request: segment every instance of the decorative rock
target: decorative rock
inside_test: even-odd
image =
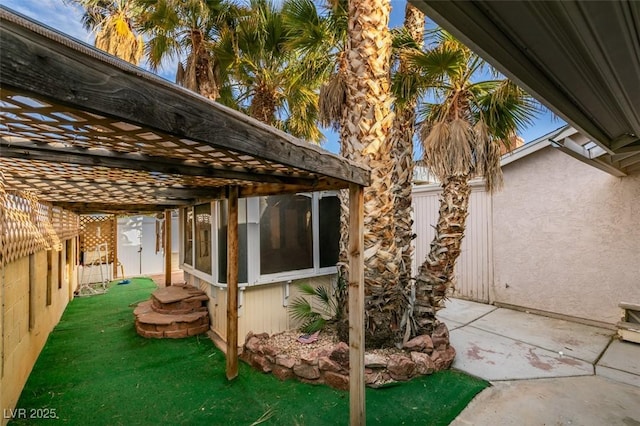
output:
[[[410,351],[416,351],[425,352],[430,354],[434,348],[434,344],[431,337],[428,335],[420,335],[408,341],[404,346],[404,348]]]
[[[324,374],[324,382],[333,388],[341,390],[349,390],[349,377],[344,375],[329,371]]]
[[[138,304],[134,311],[136,332],[140,335],[149,338],[182,338],[207,332],[209,328],[209,320],[207,306],[208,296],[201,290],[192,286],[182,285],[176,285],[156,290],[151,296],[150,300]]]
[[[318,365],[318,358],[316,357],[312,354],[301,355],[300,359],[302,363],[310,365]]]
[[[285,367],[289,369],[290,369],[296,364],[296,360],[285,355],[276,355],[275,361],[277,365]]]
[[[393,354],[389,356],[389,361],[387,365],[387,369],[391,377],[396,380],[406,381],[415,374],[416,364],[409,358],[403,355],[399,354]]]
[[[440,351],[434,350],[435,351],[431,354],[431,358],[434,363],[435,368],[438,372],[439,371],[444,368],[445,361],[442,357]]]
[[[287,368],[279,365],[275,365],[273,366],[272,367],[272,372],[275,377],[282,381],[292,378],[295,376],[293,372],[290,368]]]
[[[382,355],[371,353],[365,353],[364,358],[365,367],[372,368],[386,368],[388,361],[388,357]]]
[[[251,363],[254,368],[265,373],[272,371],[271,365],[267,359],[261,356],[254,354],[251,360]]]
[[[444,352],[441,352],[441,356],[444,361],[443,368],[446,369],[450,367],[454,360],[456,355],[456,351],[455,350],[452,346],[448,346]]]
[[[302,378],[311,380],[320,378],[320,372],[318,366],[313,366],[306,364],[296,364],[293,368],[293,372],[298,376]]]
[[[433,361],[429,355],[425,353],[421,352],[411,352],[411,357],[412,361],[416,364],[416,372],[421,375],[428,375],[432,374],[435,370],[435,365]]]
[[[253,336],[245,343],[245,347],[250,351],[255,353],[259,352],[260,346],[260,341],[257,336]]]
[[[340,342],[336,344],[329,357],[332,360],[338,363],[341,367],[349,369],[349,347],[345,342]]]
[[[275,358],[275,357],[277,353],[276,349],[272,346],[268,344],[265,344],[261,346],[261,350],[263,354],[270,356]]]
[[[318,365],[320,370],[323,371],[333,372],[337,373],[338,372],[343,371],[339,364],[333,361],[327,357],[323,356],[318,359]]]

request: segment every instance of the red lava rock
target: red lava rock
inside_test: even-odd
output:
[[[349,346],[343,342],[338,342],[333,349],[329,357],[332,360],[338,363],[341,367],[349,369]]]
[[[341,390],[349,390],[349,378],[348,376],[329,371],[324,374],[324,382],[333,388]]]
[[[276,365],[272,366],[272,371],[273,375],[279,379],[279,380],[284,381],[288,379],[293,378],[295,375],[291,369],[279,365]]]
[[[416,372],[421,375],[428,375],[433,373],[435,369],[435,365],[433,361],[429,355],[425,353],[421,352],[411,352],[411,357],[412,361],[416,364]]]
[[[404,348],[410,351],[418,351],[422,352],[431,353],[434,348],[434,343],[432,339],[429,335],[421,335],[412,339],[405,343]]]
[[[338,363],[335,362],[330,359],[326,356],[318,358],[318,365],[320,370],[324,371],[333,372],[337,373],[343,370]]]
[[[409,358],[403,355],[399,354],[393,354],[389,356],[389,361],[387,365],[387,369],[391,377],[395,380],[400,380],[405,381],[412,377],[415,373],[416,368],[416,364]]]
[[[320,372],[318,366],[313,366],[306,364],[298,364],[293,367],[293,372],[298,376],[302,378],[312,380],[320,378]]]

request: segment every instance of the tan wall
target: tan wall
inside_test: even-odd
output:
[[[24,257],[5,266],[2,271],[2,286],[0,295],[3,308],[1,314],[2,318],[0,331],[2,336],[2,374],[0,390],[0,409],[7,410],[14,408],[34,364],[50,333],[59,320],[77,285],[77,274],[74,265],[68,273],[64,256],[66,245],[63,244],[62,282],[59,289],[58,258],[60,252],[53,251],[51,266],[51,290],[50,305],[47,304],[47,286],[48,254],[44,251],[32,255],[35,274],[30,280],[30,256]],[[70,250],[69,257],[75,252],[75,239]],[[30,328],[30,309],[32,317],[32,323]],[[30,299],[30,281],[32,294]],[[70,263],[74,264],[74,257]],[[7,419],[1,420],[5,424]]]
[[[245,337],[249,332],[260,333],[264,332],[272,334],[295,328],[299,325],[290,317],[287,307],[283,305],[285,291],[283,283],[276,283],[249,287],[240,293],[244,293],[241,297],[242,306],[239,310],[238,327],[238,346],[244,344]],[[209,295],[209,310],[212,330],[216,332],[222,339],[226,339],[226,289],[217,288],[185,272],[185,282],[200,288]],[[335,276],[323,276],[292,281],[287,302],[291,302],[299,296],[298,283],[309,283],[314,286],[323,285],[330,289]]]
[[[616,178],[554,149],[548,147],[504,167],[505,188],[493,196],[493,212],[494,282],[491,291],[492,300],[601,322],[614,323],[620,320],[619,302],[640,303],[640,176]]]

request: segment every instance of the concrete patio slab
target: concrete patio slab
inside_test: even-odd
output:
[[[611,343],[596,366],[596,374],[605,377],[618,381],[639,387],[640,389],[640,344],[619,341],[617,340]]]
[[[452,367],[467,373],[489,381],[591,375],[595,374],[592,364],[578,359],[566,356],[522,342],[488,332],[469,325],[455,330],[450,333],[450,340],[457,353]]]
[[[514,425],[522,426],[533,425],[582,425],[586,426],[617,425],[635,426],[640,425],[640,388],[618,383],[596,376],[499,382],[481,392],[451,424],[455,426]]]
[[[493,333],[530,344],[557,353],[561,352],[565,355],[594,364],[602,354],[611,340],[614,331],[602,328],[590,326],[569,321],[541,316],[524,312],[499,308],[473,322],[471,326]]]
[[[478,319],[479,318],[496,309],[497,307],[490,305],[474,302],[458,299],[448,299],[445,303],[445,308],[439,311],[436,316],[448,325],[450,321],[459,324],[467,324]]]

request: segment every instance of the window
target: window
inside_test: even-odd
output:
[[[212,270],[211,243],[212,242],[211,235],[211,203],[207,203],[196,206],[194,210],[195,214],[195,268],[206,273],[211,274]]]
[[[227,241],[228,219],[228,200],[219,201],[218,209],[218,283],[227,283]],[[247,255],[247,206],[246,199],[240,199],[238,202],[238,250],[238,282],[243,283],[248,283]]]
[[[239,249],[238,282],[245,285],[268,283],[334,273],[339,253],[340,229],[340,202],[335,192],[319,192],[315,193],[246,198],[238,201],[238,225]],[[222,200],[217,202],[203,204],[183,210],[182,258],[185,269],[214,284],[227,284],[228,201]]]
[[[183,259],[183,263],[189,265],[193,266],[193,210],[190,208],[186,208],[184,211],[184,236]]]
[[[313,268],[312,196],[304,195],[284,195],[280,196],[261,197],[260,202],[260,274],[270,274],[279,272],[300,270]]]
[[[319,199],[319,264],[320,268],[327,267],[332,267],[337,264],[339,256],[340,228],[340,202],[337,196],[334,195],[330,196],[325,196]]]

